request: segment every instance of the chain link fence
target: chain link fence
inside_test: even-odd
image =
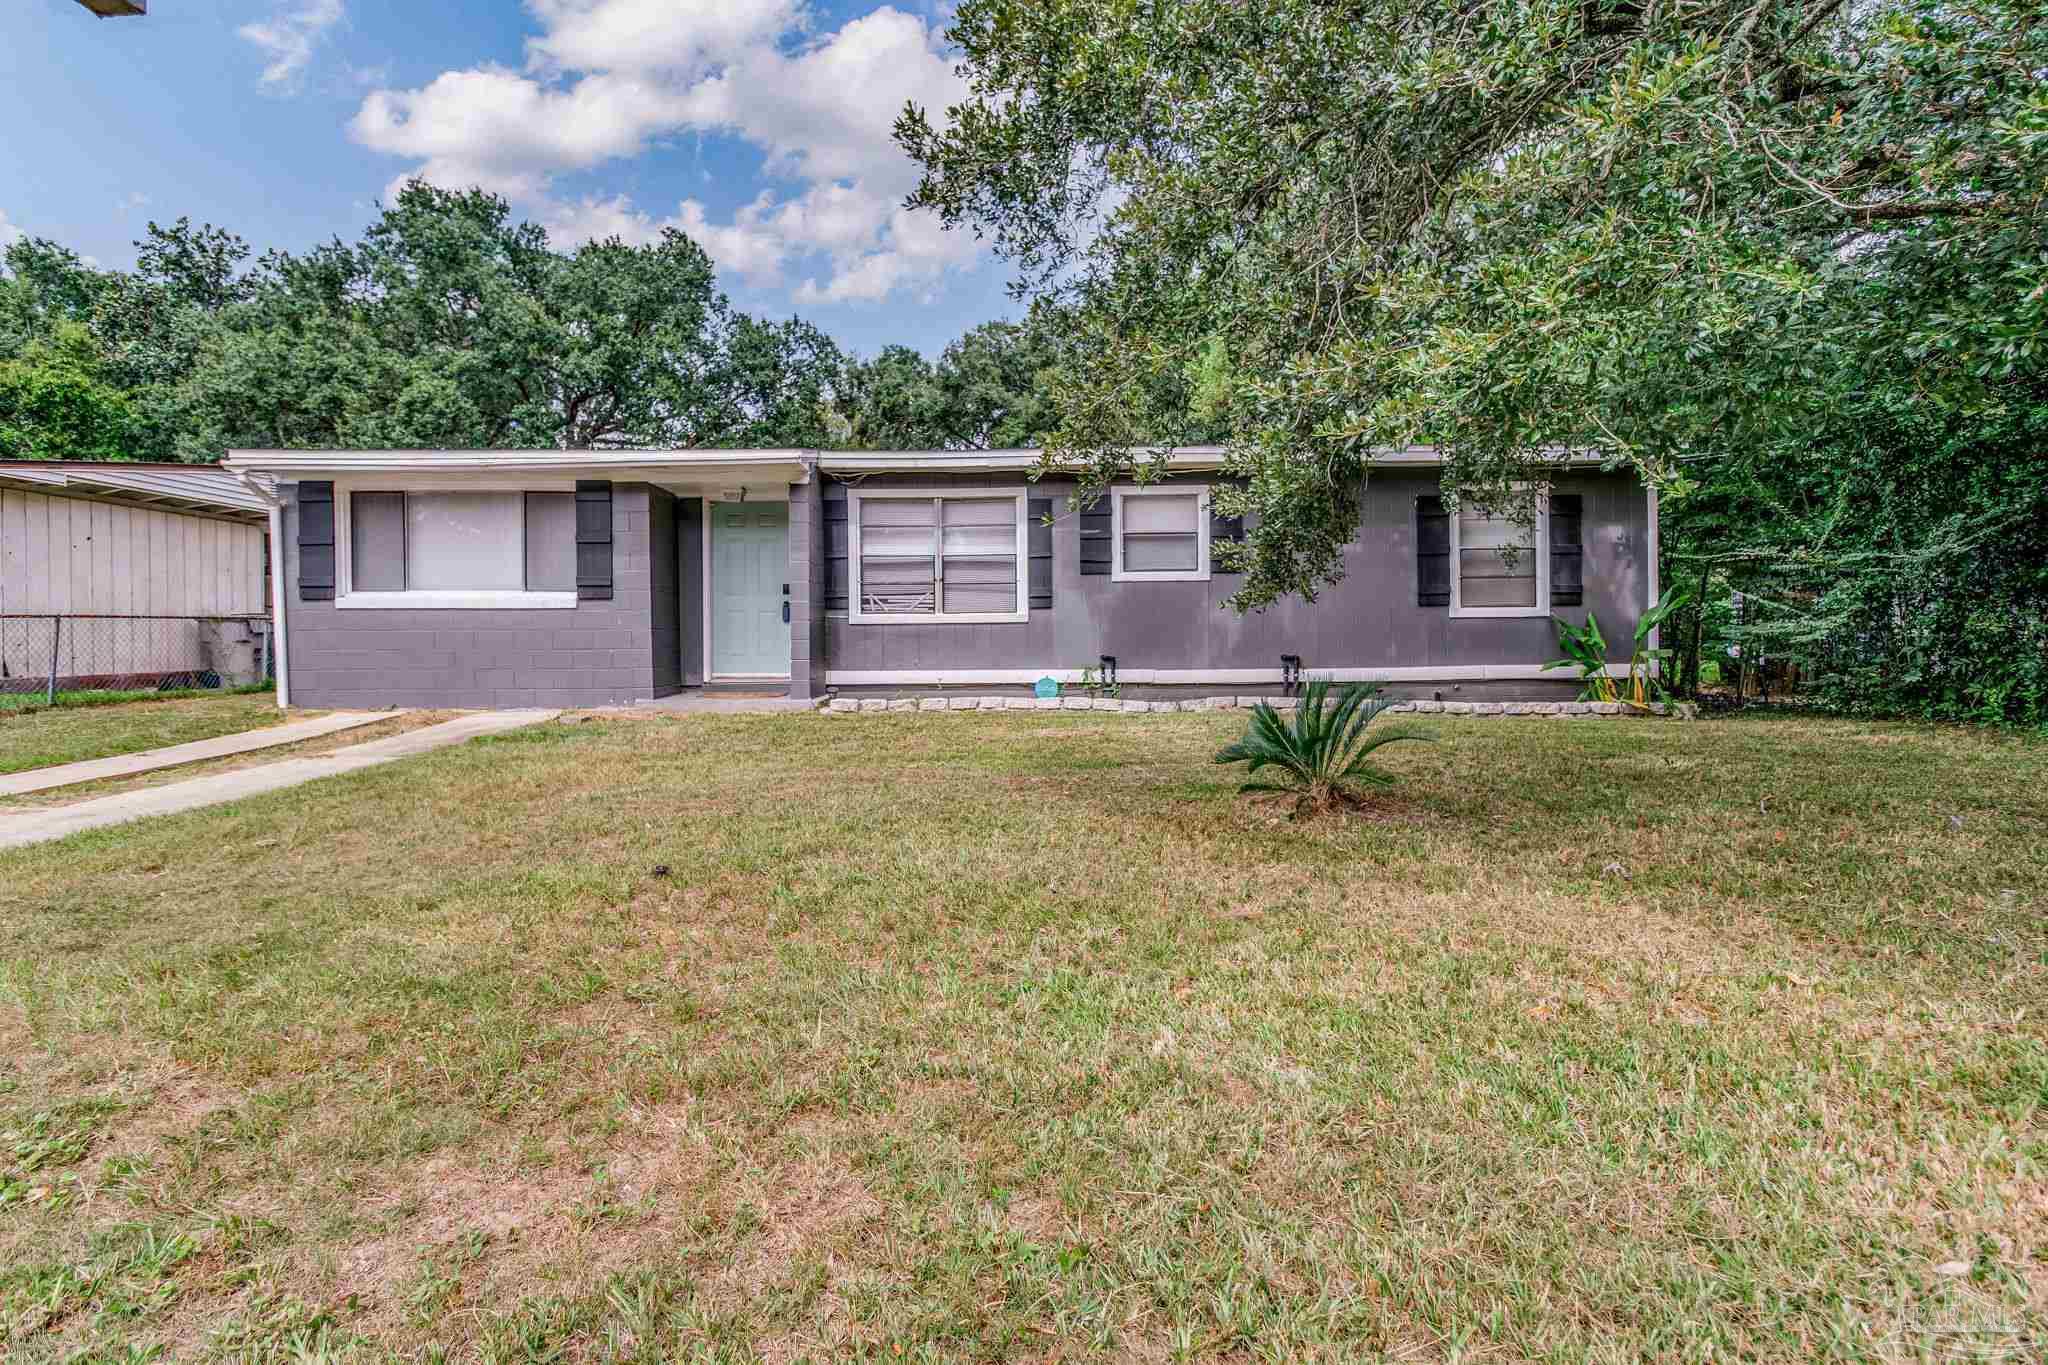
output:
[[[57,693],[90,690],[162,690],[250,685],[275,677],[270,620],[263,615],[197,616],[76,614],[0,614],[0,694]]]

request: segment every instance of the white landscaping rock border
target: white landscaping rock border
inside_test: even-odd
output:
[[[1247,709],[1265,701],[1278,710],[1294,710],[1297,697],[1216,696],[1195,699],[1154,701],[1079,697],[1045,698],[1009,696],[957,696],[913,698],[845,697],[820,698],[816,707],[830,716],[904,712],[1023,711],[1083,711],[1125,714],[1147,714]],[[1645,711],[1616,702],[1478,702],[1405,700],[1388,707],[1388,714],[1438,714],[1454,716],[1579,718],[1642,715]],[[1646,709],[1650,715],[1684,714],[1683,709],[1652,702]]]

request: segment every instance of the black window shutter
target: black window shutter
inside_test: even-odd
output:
[[[1027,504],[1028,530],[1028,607],[1034,610],[1050,609],[1053,604],[1053,535],[1049,520],[1054,502],[1049,498],[1031,498]]]
[[[1423,496],[1416,499],[1415,517],[1416,523],[1417,604],[1422,607],[1449,606],[1451,598],[1450,531],[1448,515],[1441,497]]]
[[[1235,565],[1226,565],[1213,552],[1214,545],[1221,543],[1243,543],[1246,538],[1243,516],[1223,516],[1211,514],[1210,523],[1210,537],[1212,549],[1211,564],[1211,574],[1241,573],[1242,567]]]
[[[825,611],[848,610],[850,597],[849,554],[849,500],[842,497],[837,499],[827,498],[823,504],[823,522],[825,537]]]
[[[577,590],[579,600],[611,600],[613,595],[612,482],[597,480],[578,480],[576,484]]]
[[[1084,575],[1111,575],[1113,565],[1111,504],[1107,495],[1081,507],[1078,518],[1080,572]]]
[[[1580,605],[1583,600],[1583,500],[1581,495],[1554,495],[1550,497],[1549,537],[1551,600],[1553,605]]]
[[[336,593],[336,546],[334,490],[332,481],[303,481],[298,486],[299,595],[302,601],[332,601]]]

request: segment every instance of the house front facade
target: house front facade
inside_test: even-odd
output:
[[[1469,505],[1449,514],[1439,499],[1439,463],[1431,451],[1392,452],[1374,461],[1360,494],[1358,531],[1344,552],[1342,577],[1317,595],[1241,615],[1225,604],[1239,583],[1217,546],[1244,533],[1210,506],[1223,474],[1220,450],[1176,450],[1163,480],[1123,484],[1083,506],[1073,478],[1039,471],[1039,452],[603,451],[231,452],[225,468],[273,494],[283,700],[302,706],[528,707],[629,705],[689,691],[770,692],[801,698],[1026,690],[1041,678],[1114,680],[1131,698],[1274,689],[1298,676],[1378,682],[1391,694],[1461,700],[1565,699],[1578,690],[1570,672],[1541,670],[1557,653],[1553,614],[1577,621],[1596,611],[1610,641],[1627,641],[1656,588],[1656,498],[1632,473],[1563,464],[1553,473],[1533,530]]]

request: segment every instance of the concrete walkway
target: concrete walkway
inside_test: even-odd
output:
[[[531,710],[478,713],[316,757],[295,759],[98,798],[65,807],[0,813],[0,848],[13,848],[59,838],[82,831],[154,816],[198,809],[398,760],[409,756],[549,720],[560,712]]]
[[[81,761],[0,776],[0,797],[14,796],[108,778],[133,775],[169,767],[307,741],[385,720],[404,712],[341,712],[240,733],[105,758]]]

